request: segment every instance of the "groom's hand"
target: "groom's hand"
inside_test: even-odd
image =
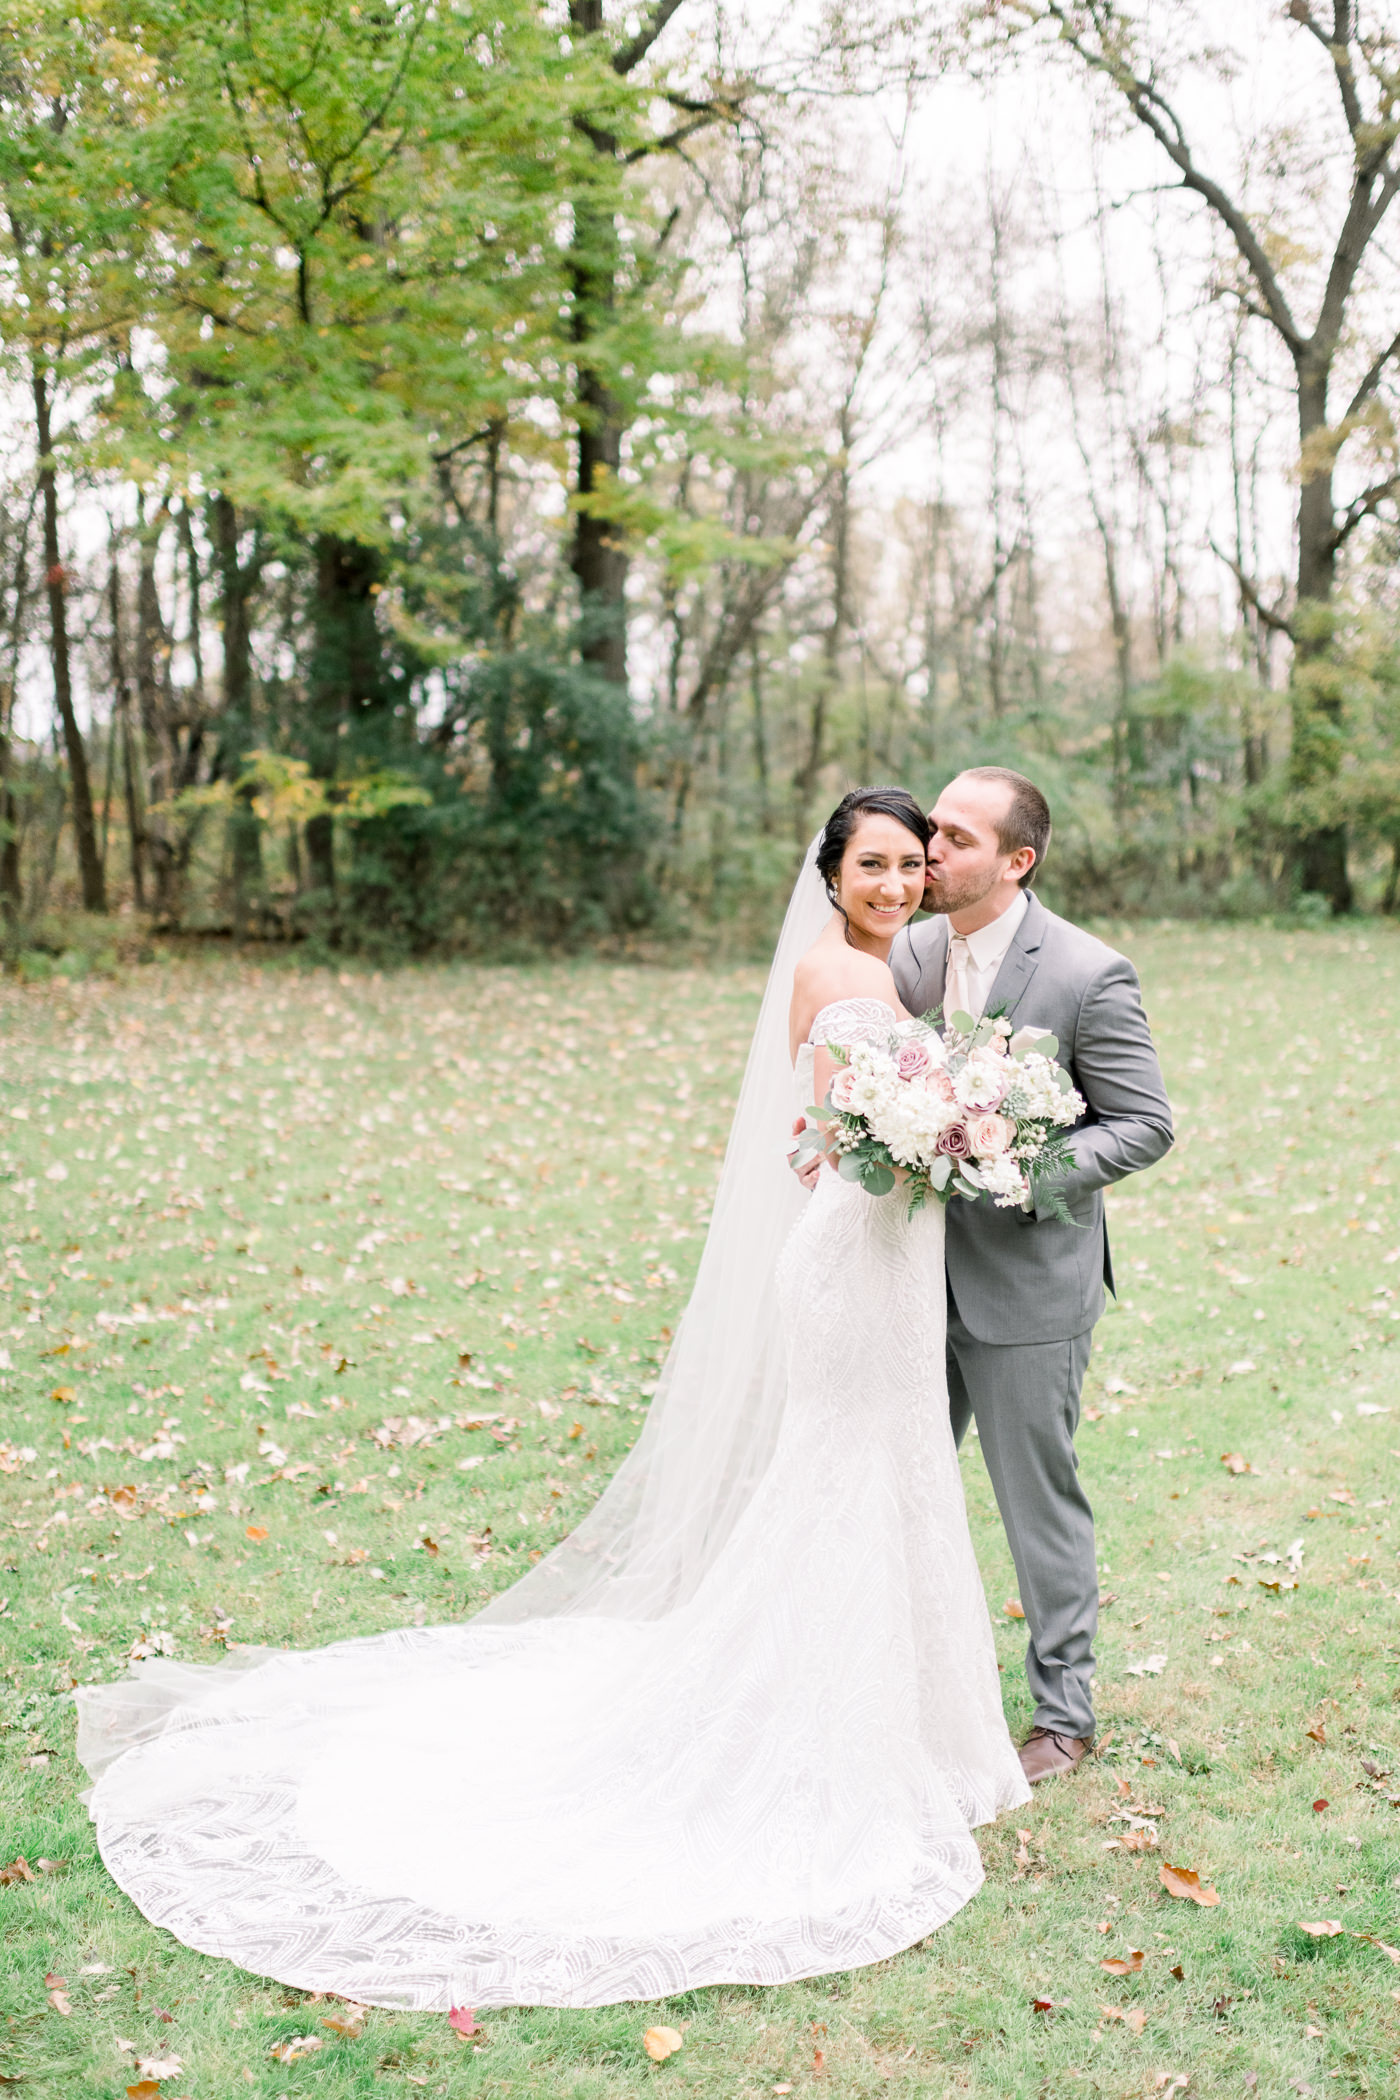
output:
[[[801,1164],[793,1161],[793,1169],[803,1187],[810,1192],[815,1188],[822,1166],[822,1155],[810,1156]],[[806,1134],[807,1126],[805,1119],[800,1117],[793,1124],[792,1133],[795,1138],[800,1138]]]

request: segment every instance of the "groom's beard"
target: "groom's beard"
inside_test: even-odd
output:
[[[923,910],[937,914],[949,914],[968,909],[982,902],[994,885],[989,882],[979,885],[976,880],[965,878],[960,884],[930,873],[927,879],[923,901]]]

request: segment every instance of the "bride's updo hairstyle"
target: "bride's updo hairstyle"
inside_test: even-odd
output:
[[[915,797],[903,788],[886,786],[856,788],[847,794],[826,822],[817,850],[816,866],[834,910],[842,911],[835,892],[835,879],[851,839],[864,818],[874,815],[889,816],[914,835],[926,853],[930,837],[928,819]]]

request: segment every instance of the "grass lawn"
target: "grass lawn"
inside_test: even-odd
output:
[[[1176,1151],[1111,1201],[1121,1299],[1098,1328],[1079,1450],[1100,1525],[1100,1756],[983,1838],[986,1890],[936,1938],[878,1967],[774,1991],[716,1988],[646,2007],[493,2013],[466,2039],[441,2016],[372,2012],[358,2037],[324,2024],[338,2009],[191,1953],[148,1925],[104,1877],[79,1797],[70,1690],[152,1652],[215,1661],[228,1643],[302,1644],[466,1615],[576,1522],[635,1433],[696,1259],[761,974],[573,967],[355,974],[221,963],[148,965],[122,981],[0,987],[0,1621],[3,1841],[0,1910],[4,1949],[0,2081],[23,2096],[326,2100],[418,2090],[460,2096],[996,2094],[1396,2095],[1400,2040],[1400,1526],[1399,933],[1139,929],[1116,936],[1138,961],[1180,1122]],[[964,1467],[1015,1729],[1029,1720],[1009,1559],[974,1441]],[[1162,1887],[1163,1862],[1194,1871],[1220,1900],[1207,1907]],[[657,2064],[641,2048],[649,2024],[681,2029],[684,2047]],[[289,2062],[272,2052],[305,2035],[321,2045]]]

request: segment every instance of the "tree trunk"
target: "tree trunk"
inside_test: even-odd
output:
[[[84,910],[104,914],[107,908],[101,860],[99,856],[87,756],[73,705],[70,644],[66,613],[67,576],[60,557],[56,468],[52,452],[51,400],[47,370],[36,357],[30,367],[38,452],[46,594],[49,615],[51,659],[55,700],[61,723],[68,763],[70,796]]]
[[[169,635],[160,605],[155,565],[165,513],[163,507],[153,527],[142,525],[139,540],[135,668],[137,697],[146,765],[147,847],[155,885],[155,906],[161,918],[173,924],[178,919],[182,857],[177,820],[149,807],[169,799],[176,787],[176,741],[169,720]]]
[[[1300,489],[1295,649],[1292,676],[1292,724],[1291,781],[1297,791],[1313,791],[1337,778],[1343,754],[1344,679],[1333,657],[1332,623],[1327,616],[1333,597],[1337,556],[1333,476],[1329,459],[1311,467]],[[1313,825],[1297,838],[1294,858],[1300,890],[1326,895],[1335,914],[1350,912],[1354,899],[1347,866],[1347,832],[1344,824]],[[1327,426],[1330,360],[1298,360],[1299,449],[1307,460],[1310,440]]]
[[[343,732],[386,705],[388,681],[375,603],[382,582],[382,558],[376,549],[327,534],[317,541],[313,620],[315,637],[308,677],[310,712],[306,750],[316,779],[331,783],[339,770]],[[306,822],[305,837],[312,889],[335,893],[333,817],[325,813]]]
[[[253,738],[253,680],[249,605],[262,563],[257,546],[247,564],[239,562],[239,522],[235,503],[221,491],[212,497],[209,518],[219,589],[219,613],[222,632],[222,715],[218,754],[214,763],[215,778],[237,781]],[[262,827],[253,806],[253,790],[251,786],[236,790],[229,816],[228,836],[232,867],[234,930],[240,937],[255,929],[258,904],[265,886],[262,852]]]
[[[585,503],[617,478],[621,464],[623,428],[620,406],[590,354],[589,346],[609,324],[615,311],[620,248],[612,210],[585,197],[575,203],[570,266],[573,294],[572,332],[576,351],[576,495],[583,500],[576,513],[571,563],[580,591],[581,655],[611,683],[627,685],[626,587],[630,561],[621,535],[609,521],[590,514]],[[603,0],[569,0],[569,21],[576,36],[595,36],[604,28]],[[584,131],[599,159],[615,164],[618,151],[617,136],[603,128],[585,124]]]

